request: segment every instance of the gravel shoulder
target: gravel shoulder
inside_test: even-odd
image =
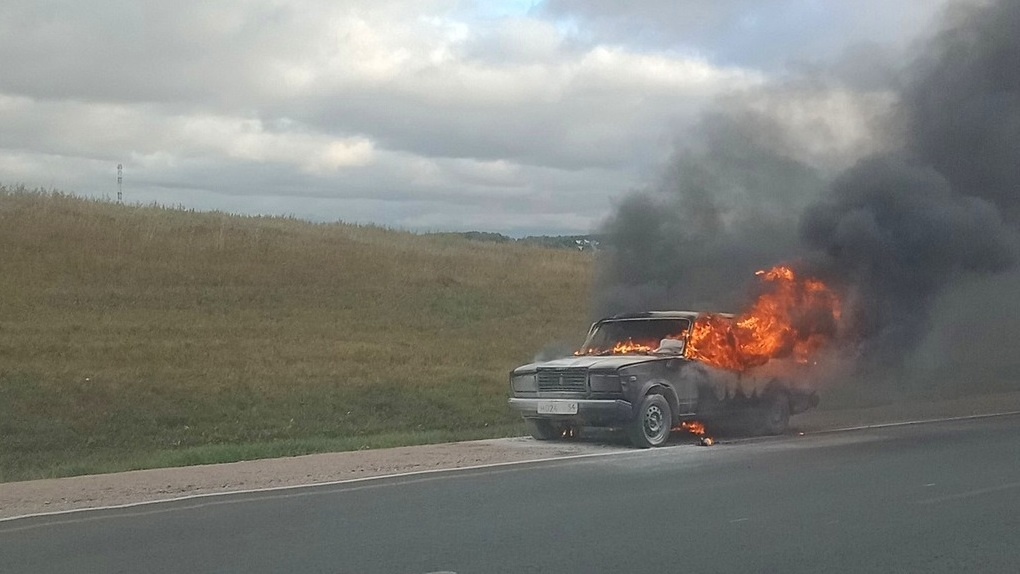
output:
[[[395,474],[545,459],[630,449],[614,440],[599,440],[564,442],[537,442],[530,438],[517,437],[373,450],[322,454],[241,462],[7,483],[0,483],[0,519],[32,514],[131,504],[205,494],[323,483]],[[807,433],[879,424],[1020,411],[1020,391],[945,401],[900,404],[854,410],[816,410],[793,417],[794,430]],[[694,444],[694,440],[678,437],[677,444]]]

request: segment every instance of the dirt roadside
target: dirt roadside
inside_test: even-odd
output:
[[[540,443],[528,438],[508,438],[374,450],[334,453],[220,464],[6,483],[0,483],[0,519],[33,514],[171,499],[202,494],[313,484],[412,472],[544,459],[575,455],[626,450],[625,446],[595,442],[568,442]],[[864,409],[808,412],[793,418],[792,427],[805,433],[877,424],[1020,411],[1020,391],[946,401],[896,404]]]

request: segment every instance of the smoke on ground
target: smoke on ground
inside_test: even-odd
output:
[[[704,117],[695,142],[681,146],[655,187],[626,196],[602,229],[609,248],[600,260],[595,305],[598,314],[661,308],[740,310],[751,273],[781,262],[792,262],[844,289],[846,301],[841,345],[864,370],[883,371],[907,366],[915,373],[926,358],[963,360],[958,353],[938,353],[961,330],[955,321],[977,296],[1003,295],[1018,279],[1002,279],[1017,263],[1020,211],[1020,57],[1020,0],[957,4],[946,13],[942,29],[934,33],[909,62],[885,81],[852,82],[838,75],[860,67],[842,63],[831,70],[729,98]],[[1016,303],[1011,296],[999,296],[1002,312],[983,315],[988,332],[1016,333]],[[982,354],[990,363],[1005,364],[1003,349],[1015,342],[988,336],[975,339],[998,344],[999,353]],[[820,109],[810,131],[802,129],[803,119]],[[841,102],[827,108],[818,102]]]

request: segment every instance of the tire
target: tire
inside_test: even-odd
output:
[[[767,435],[779,435],[785,433],[789,427],[789,419],[791,415],[790,398],[784,393],[776,393],[766,399],[760,407],[758,430],[758,434]]]
[[[526,424],[529,432],[534,439],[543,441],[556,439],[560,437],[562,431],[558,425],[554,425],[551,421],[542,419],[525,419]]]
[[[628,428],[628,432],[632,443],[639,448],[647,448],[660,446],[666,442],[669,436],[672,424],[672,413],[668,401],[660,394],[651,394],[644,397],[639,404],[637,415]]]

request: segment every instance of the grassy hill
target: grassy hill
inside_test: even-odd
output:
[[[487,436],[520,432],[517,419],[506,409],[507,371],[552,342],[577,340],[585,328],[592,267],[591,254],[337,224],[314,224],[286,218],[257,218],[152,207],[128,206],[0,186],[0,481]]]

